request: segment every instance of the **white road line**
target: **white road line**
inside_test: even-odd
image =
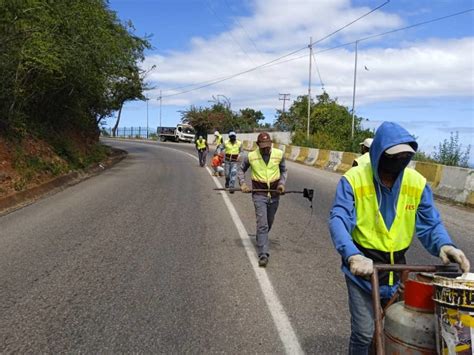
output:
[[[304,354],[295,332],[291,324],[267,274],[266,269],[258,267],[257,262],[257,255],[246,230],[234,206],[225,192],[221,192],[222,196],[230,214],[239,234],[253,270],[255,274],[276,327],[287,354]],[[211,170],[206,166],[207,171],[212,177],[215,184],[218,188],[223,188],[219,179],[213,176]],[[184,153],[197,160],[199,159],[195,156],[188,153]]]

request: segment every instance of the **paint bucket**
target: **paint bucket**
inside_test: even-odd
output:
[[[449,355],[460,354],[474,354],[474,280],[468,279],[460,279],[461,273],[435,273],[433,283],[435,287],[434,299],[435,303],[436,327],[436,338],[438,354],[445,354]]]

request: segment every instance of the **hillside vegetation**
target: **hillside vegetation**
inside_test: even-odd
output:
[[[108,150],[98,144],[100,122],[122,107],[124,102],[143,98],[144,74],[139,65],[144,58],[144,50],[150,47],[148,40],[134,35],[132,23],[122,23],[104,0],[80,0],[65,1],[43,0],[0,0],[0,75],[2,82],[0,89],[0,195],[20,190],[70,170],[83,168],[104,158]]]

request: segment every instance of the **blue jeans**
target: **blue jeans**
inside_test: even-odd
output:
[[[365,290],[346,275],[345,277],[348,291],[349,306],[351,317],[351,332],[349,348],[349,354],[368,354],[371,346],[374,330],[374,326],[373,305],[371,291],[368,289]],[[380,302],[382,307],[384,307],[395,293],[399,287],[399,283],[392,286],[383,285],[378,288],[381,296]]]
[[[236,161],[231,161],[225,160],[224,163],[225,173],[226,183],[226,187],[230,188],[234,188],[237,174],[238,166],[240,163]]]
[[[371,294],[365,291],[346,276],[346,281],[348,292],[349,304],[349,308],[351,316],[351,333],[349,347],[349,355],[368,355],[374,332],[374,323],[373,308]]]

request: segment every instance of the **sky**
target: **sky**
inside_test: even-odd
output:
[[[233,111],[248,107],[263,111],[267,123],[274,123],[277,108],[282,109],[283,100],[279,100],[279,93],[291,94],[287,106],[300,95],[307,95],[308,89],[310,36],[313,43],[311,90],[313,97],[325,91],[343,105],[352,108],[355,59],[355,41],[359,40],[357,47],[357,73],[355,103],[355,113],[365,119],[364,128],[376,129],[384,120],[398,122],[417,137],[421,150],[429,153],[452,132],[458,132],[463,147],[474,144],[474,11],[369,39],[365,38],[467,10],[474,10],[474,0],[205,0],[109,0],[109,7],[124,21],[132,21],[137,36],[148,36],[153,48],[147,51],[143,69],[155,67],[146,77],[153,89],[147,92],[149,102],[131,102],[126,104],[122,113],[120,127],[146,127],[148,110],[148,125],[154,129],[160,125],[160,89],[162,93],[161,110],[161,126],[173,126],[180,122],[182,112],[192,105],[203,107],[212,105],[213,100],[230,103]],[[216,80],[255,68],[259,68],[213,85],[199,88]],[[345,26],[377,7],[379,8],[351,25]],[[109,126],[116,122],[113,116],[106,121]],[[469,162],[474,165],[474,150]]]

